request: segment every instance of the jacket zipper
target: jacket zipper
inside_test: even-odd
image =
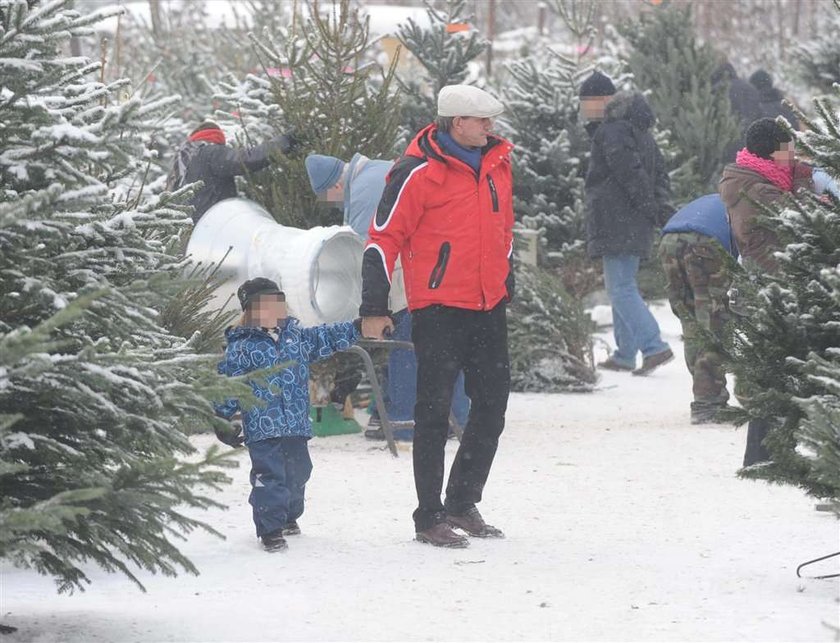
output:
[[[449,242],[447,241],[440,246],[437,263],[435,265],[431,273],[428,285],[429,289],[436,289],[441,285],[447,266],[450,254],[451,247]]]
[[[488,173],[487,179],[491,195],[492,205],[493,212],[499,212],[499,205],[498,196],[495,184]]]

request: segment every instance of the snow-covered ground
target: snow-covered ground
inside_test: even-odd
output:
[[[202,572],[199,577],[142,577],[149,593],[141,594],[124,578],[92,570],[93,585],[83,594],[57,596],[50,581],[29,572],[0,567],[0,622],[21,628],[3,641],[205,641],[354,640],[835,640],[838,610],[838,581],[799,580],[794,576],[797,563],[838,550],[838,523],[831,515],[814,511],[814,501],[795,489],[739,480],[734,476],[742,458],[745,429],[689,425],[690,380],[680,359],[647,378],[605,373],[599,391],[589,395],[513,395],[506,430],[481,508],[487,518],[507,531],[507,540],[473,542],[469,550],[438,550],[414,542],[410,517],[414,502],[410,452],[405,448],[397,460],[359,435],[312,441],[315,471],[308,489],[308,510],[301,522],[305,534],[291,539],[288,553],[266,554],[257,547],[248,507],[247,453],[222,499],[231,508],[203,516],[228,536],[225,542],[197,532],[182,547]],[[656,308],[667,340],[680,352],[678,323],[663,306]],[[210,445],[210,437],[199,437],[198,447]]]

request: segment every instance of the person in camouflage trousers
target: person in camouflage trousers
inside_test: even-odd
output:
[[[719,347],[724,328],[729,318],[728,295],[737,254],[724,206],[717,194],[702,197],[690,203],[677,212],[664,227],[659,253],[666,277],[668,298],[673,312],[680,320],[683,332],[686,363],[693,379],[693,401],[691,405],[691,420],[693,424],[714,422],[719,411],[726,407],[729,397],[727,390],[723,357]]]

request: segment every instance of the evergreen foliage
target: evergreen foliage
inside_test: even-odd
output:
[[[765,209],[766,221],[784,245],[778,254],[779,268],[772,274],[755,271],[740,278],[739,290],[745,294],[745,317],[737,319],[730,344],[730,360],[738,382],[737,391],[744,408],[738,419],[769,418],[774,425],[764,442],[772,461],[748,467],[740,472],[747,477],[798,485],[814,495],[836,499],[840,496],[840,470],[835,466],[840,454],[837,419],[838,399],[837,381],[840,376],[840,273],[840,203],[828,197],[800,194]],[[818,119],[808,119],[801,115],[809,131],[797,136],[799,143],[819,166],[840,177],[840,121],[835,102],[819,98],[814,101]]]
[[[658,119],[660,128],[668,131],[668,137],[676,152],[671,160],[672,189],[676,203],[681,204],[714,191],[722,168],[723,151],[727,144],[739,138],[739,125],[732,114],[726,87],[713,88],[711,78],[720,61],[719,57],[709,44],[698,42],[689,7],[661,7],[642,14],[638,21],[624,23],[618,29],[631,45],[628,63],[639,91],[645,93]]]
[[[183,202],[189,189],[151,197],[143,187],[149,164],[146,143],[178,98],[174,97],[146,103],[124,91],[128,81],[101,82],[99,64],[63,54],[69,38],[90,36],[91,26],[114,10],[79,15],[67,0],[40,3],[14,0],[0,3],[0,251],[0,485],[0,557],[53,577],[62,592],[87,585],[86,563],[93,562],[110,572],[120,571],[139,584],[137,569],[169,575],[196,569],[171,541],[196,528],[214,529],[194,518],[194,510],[218,505],[207,492],[228,480],[222,468],[231,464],[216,448],[197,456],[186,432],[219,424],[207,397],[246,393],[251,388],[215,374],[216,356],[197,355],[194,338],[179,336],[162,325],[160,312],[180,290],[181,261],[171,252],[189,219]]]
[[[383,73],[376,63],[369,31],[369,19],[360,17],[358,10],[351,8],[349,0],[323,5],[316,0],[306,3],[306,15],[300,12],[291,17],[291,22],[252,38],[266,77],[249,77],[245,94],[250,96],[258,109],[265,107],[268,123],[276,134],[292,131],[302,144],[298,154],[278,157],[271,169],[251,178],[248,194],[264,206],[282,224],[305,228],[317,225],[341,223],[341,216],[318,204],[310,187],[304,164],[305,155],[311,152],[333,156],[348,161],[357,151],[372,158],[391,158],[399,120],[399,100],[393,83],[395,63]],[[248,104],[239,101],[239,112],[251,110]]]
[[[441,9],[425,0],[426,9],[429,19],[429,27],[421,26],[411,19],[399,28],[398,34],[401,44],[411,53],[411,73],[398,75],[398,81],[403,93],[403,105],[401,125],[402,148],[404,148],[415,134],[435,120],[437,113],[436,99],[439,92],[444,86],[455,84],[476,84],[475,74],[470,71],[470,63],[487,50],[489,43],[474,29],[469,27],[469,21],[473,18],[467,13],[466,0],[445,0]],[[420,73],[414,73],[418,65]]]
[[[199,0],[187,0],[183,2],[158,5],[160,24],[149,25],[125,15],[121,22],[117,42],[111,45],[108,68],[109,74],[119,77],[128,77],[141,95],[146,98],[158,94],[181,95],[180,109],[178,115],[187,126],[196,124],[212,113],[215,93],[218,83],[232,73],[244,76],[246,72],[256,68],[257,61],[253,50],[245,44],[245,15],[240,24],[223,27],[210,24],[206,3]]]
[[[540,263],[547,264],[545,269],[517,263],[517,291],[509,319],[512,381],[512,389],[526,391],[590,391],[596,380],[592,359],[592,323],[577,299],[599,281],[593,264],[585,257],[584,178],[590,143],[578,117],[578,86],[583,77],[590,72],[581,59],[591,46],[595,31],[592,23],[594,4],[588,0],[555,0],[552,6],[576,42],[575,57],[565,55],[541,42],[536,42],[529,56],[508,63],[505,68],[507,76],[500,92],[506,109],[501,122],[502,131],[516,146],[513,156],[514,176],[514,211],[519,226],[540,231],[545,248],[540,248]]]
[[[823,8],[825,14],[822,21],[827,27],[826,31],[820,34],[815,38],[798,45],[794,51],[794,57],[802,80],[808,85],[825,93],[831,92],[833,85],[840,82],[840,0],[834,0],[834,12],[828,5]]]
[[[509,323],[509,345],[511,360],[511,386],[514,391],[554,392],[561,391],[585,392],[592,391],[597,380],[593,362],[591,334],[594,330],[594,324],[577,300],[567,295],[559,278],[551,272],[527,265],[519,265],[517,269],[517,284],[516,297],[510,306]]]
[[[567,57],[544,45],[529,57],[513,61],[506,66],[509,78],[502,88],[502,98],[506,107],[504,117],[505,131],[516,146],[514,158],[514,205],[517,218],[527,228],[543,230],[549,259],[561,260],[566,251],[581,248],[585,242],[583,182],[590,141],[578,117],[578,89],[581,78],[590,70],[581,68],[581,62]]]

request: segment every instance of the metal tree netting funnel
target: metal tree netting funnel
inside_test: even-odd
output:
[[[290,314],[298,318],[306,326],[353,319],[357,317],[361,296],[361,271],[364,243],[349,227],[318,227],[306,230],[279,225],[259,204],[243,199],[229,199],[220,202],[208,210],[194,227],[186,252],[195,263],[218,263],[227,255],[219,271],[226,282],[217,290],[212,305],[219,307],[233,294],[241,283],[254,277],[266,277],[278,283],[285,293]],[[226,307],[239,309],[235,295]]]

